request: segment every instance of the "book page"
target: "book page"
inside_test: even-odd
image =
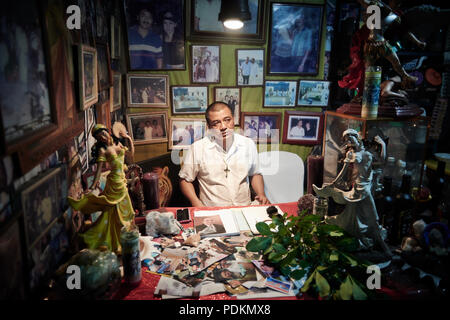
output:
[[[239,229],[241,232],[244,231],[250,231],[250,228],[243,214],[241,209],[237,208],[233,208],[229,210],[231,210],[235,216],[235,219]]]
[[[268,215],[266,209],[271,206],[257,206],[255,207],[249,207],[241,208],[241,210],[253,234],[259,234],[259,232],[256,228],[256,224],[259,222],[267,221],[269,224],[272,220]],[[283,211],[277,206],[275,206],[280,214],[283,214]]]

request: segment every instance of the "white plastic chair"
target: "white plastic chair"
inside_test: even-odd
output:
[[[270,202],[274,204],[279,203],[293,202],[298,200],[303,195],[304,187],[304,164],[302,159],[297,154],[283,151],[259,152],[259,164],[263,176],[265,193]]]

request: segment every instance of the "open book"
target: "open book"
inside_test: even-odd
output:
[[[202,238],[207,237],[227,236],[240,235],[240,229],[237,221],[235,215],[231,209],[220,209],[222,210],[200,211],[194,211],[194,228],[196,233],[201,235]]]

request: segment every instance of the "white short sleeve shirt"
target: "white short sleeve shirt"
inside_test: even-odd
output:
[[[199,198],[205,206],[235,206],[247,205],[251,204],[250,191],[248,177],[261,173],[259,168],[257,147],[254,142],[250,139],[234,132],[234,139],[232,145],[226,153],[211,137],[207,136],[191,145],[184,158],[184,162],[179,174],[179,177],[189,182],[193,182],[197,177],[199,184]]]

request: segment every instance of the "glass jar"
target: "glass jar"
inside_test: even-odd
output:
[[[141,265],[140,256],[139,233],[138,229],[135,225],[131,227],[126,226],[122,227],[120,237],[120,241],[122,248],[122,261],[124,273],[124,280],[126,284],[133,285],[137,285],[141,280]]]
[[[328,211],[328,200],[327,198],[319,197],[315,197],[313,207],[313,214],[317,215],[323,218],[327,215]]]
[[[368,66],[365,71],[365,75],[364,88],[362,102],[361,117],[366,118],[377,118],[378,112],[379,101],[381,80],[381,66]]]

